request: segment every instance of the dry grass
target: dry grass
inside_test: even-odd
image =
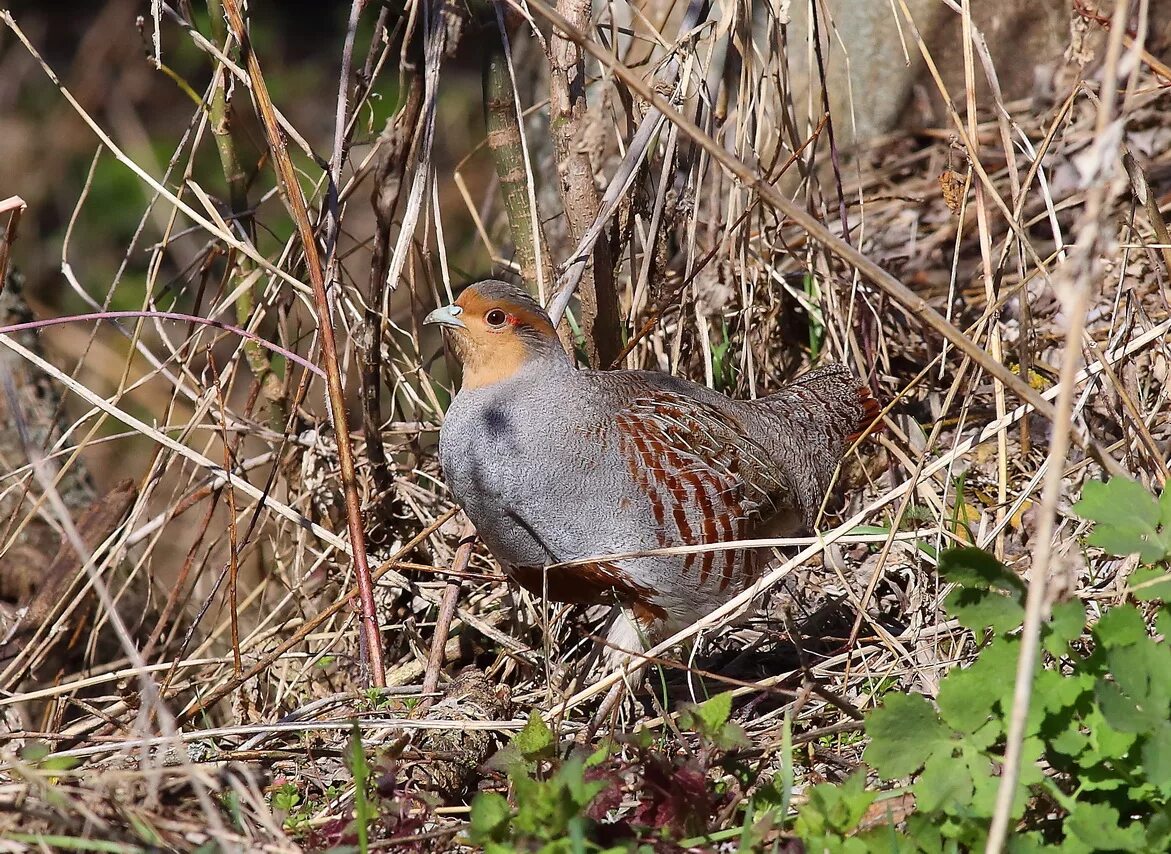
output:
[[[61,353],[46,358],[27,334],[0,334],[1,367],[19,389],[46,388],[69,403],[2,405],[11,439],[3,446],[0,635],[12,631],[0,667],[0,848],[31,851],[33,833],[187,849],[215,839],[226,849],[293,850],[333,834],[354,803],[343,756],[351,720],[402,793],[422,768],[491,749],[474,731],[512,732],[536,708],[571,737],[622,673],[585,672],[601,614],[536,601],[506,584],[480,546],[460,572],[449,572],[463,531],[433,455],[452,372],[419,319],[460,284],[463,268],[512,267],[508,221],[483,151],[454,150],[435,128],[457,44],[499,36],[451,10],[410,3],[405,19],[373,4],[361,14],[388,26],[367,43],[348,37],[332,132],[300,135],[280,116],[310,210],[292,218],[318,236],[308,264],[285,211],[270,201],[291,186],[263,164],[235,196],[195,179],[197,157],[230,164],[233,134],[221,125],[225,79],[242,115],[261,75],[226,34],[189,31],[180,5],[143,26],[197,46],[216,69],[168,165],[126,156],[97,117],[59,90],[105,147],[139,176],[153,195],[124,260],[147,281],[139,316],[75,326]],[[695,30],[693,9],[611,5],[593,16],[588,109],[572,115],[577,140],[602,178],[592,204],[614,202],[613,282],[628,345],[624,365],[674,371],[742,396],[766,393],[814,359],[841,359],[868,378],[887,405],[884,431],[852,454],[814,539],[776,541],[776,567],[754,590],[657,648],[659,694],[627,709],[623,726],[671,731],[676,702],[728,685],[748,701],[737,711],[767,771],[778,761],[784,721],[793,721],[801,780],[838,779],[859,760],[856,717],[893,689],[932,694],[942,674],[972,654],[968,634],[944,618],[933,555],[959,542],[987,547],[1032,581],[1032,613],[1071,595],[1100,610],[1124,595],[1125,561],[1085,560],[1070,507],[1085,479],[1123,470],[1158,488],[1168,477],[1171,248],[1164,219],[1171,170],[1166,69],[1121,28],[1101,31],[1094,61],[1058,79],[1053,96],[1014,102],[941,93],[958,107],[940,127],[890,135],[861,150],[842,148],[846,120],[787,90],[785,62],[818,62],[791,57],[797,34],[761,26],[731,61],[749,26],[729,7]],[[570,260],[583,229],[560,215],[546,101],[549,67],[525,15],[546,35],[557,12],[536,1],[508,11],[513,82],[523,105],[529,213],[540,208],[552,258]],[[482,720],[419,703],[440,601],[458,584],[445,673],[475,664],[493,687]],[[448,849],[465,819],[465,791],[482,780],[455,775],[433,806],[382,821],[416,848]],[[356,595],[354,544],[368,553],[384,647],[386,691],[369,692]],[[358,470],[348,484],[322,373],[337,372],[353,413],[380,414],[382,450],[368,455],[360,417],[349,417]],[[136,483],[124,507],[83,487],[85,465],[113,466],[109,445],[136,449],[117,466]],[[364,98],[395,74],[410,120],[367,131]],[[968,27],[967,94],[995,73]],[[302,793],[293,834],[273,804],[283,782]],[[6,17],[5,50],[36,58],[17,18]],[[327,287],[337,357],[323,356],[321,315]],[[346,489],[362,500],[366,543],[347,522]],[[371,276],[372,189],[385,253]],[[87,272],[67,241],[61,259],[66,282]],[[382,397],[357,399],[372,370],[383,379]],[[422,68],[404,48],[403,27],[425,48]],[[373,363],[364,344],[373,329],[382,344]],[[16,422],[32,422],[32,439],[17,441]],[[106,304],[123,288],[121,273],[107,284]],[[162,319],[164,309],[217,321]],[[466,235],[449,228],[456,216],[476,224]],[[459,736],[438,749],[430,730]],[[91,214],[81,185],[75,217]],[[573,328],[594,322],[571,308]]]

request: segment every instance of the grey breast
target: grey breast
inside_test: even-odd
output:
[[[605,429],[613,413],[597,403],[595,392],[574,373],[555,384],[533,383],[521,375],[487,388],[461,392],[454,401],[441,435],[440,457],[448,484],[497,560],[515,566],[542,566],[561,561],[625,551],[649,545],[631,540],[632,515],[643,509],[630,507],[626,469]],[[640,518],[633,527],[640,531],[647,523]]]
[[[546,450],[539,447],[539,434],[531,391],[514,378],[485,388],[460,391],[449,410],[440,436],[440,459],[446,482],[490,550],[503,564],[517,566],[541,566],[558,559],[543,535],[544,519],[533,520],[533,507],[547,491]]]

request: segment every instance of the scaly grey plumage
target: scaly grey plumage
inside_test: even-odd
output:
[[[693,622],[750,585],[763,569],[761,553],[734,549],[676,554],[632,554],[678,546],[727,542],[774,533],[779,525],[812,524],[843,451],[877,415],[878,405],[843,366],[833,365],[806,373],[773,395],[752,401],[736,401],[703,386],[656,372],[577,370],[569,360],[541,308],[520,288],[491,280],[466,289],[454,306],[434,312],[427,320],[444,324],[465,367],[465,383],[449,407],[440,437],[440,459],[448,486],[504,569],[526,587],[562,602],[613,602],[631,608],[641,630],[650,640]],[[575,561],[579,564],[543,571],[545,567]],[[629,644],[631,626],[618,629]]]

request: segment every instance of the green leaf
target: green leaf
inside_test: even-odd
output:
[[[1073,511],[1084,518],[1100,523],[1110,524],[1136,522],[1153,530],[1160,520],[1160,506],[1148,490],[1139,482],[1129,477],[1119,476],[1112,478],[1106,482],[1090,481],[1084,485],[1081,499],[1073,507]]]
[[[1113,681],[1100,680],[1096,689],[1096,696],[1103,714],[1112,727],[1120,731],[1141,734],[1153,732],[1167,721],[1171,712],[1171,649],[1144,636],[1139,642],[1126,646],[1109,648],[1105,656]]]
[[[525,760],[530,761],[547,756],[554,744],[554,736],[537,710],[533,709],[524,727],[518,731],[512,740],[513,745],[518,749]]]
[[[1005,634],[1014,630],[1022,624],[1024,616],[1024,610],[1021,604],[1013,598],[987,589],[961,587],[950,592],[945,602],[945,607],[948,612],[954,614],[961,624],[978,635],[986,629],[990,629],[998,634]]]
[[[20,749],[20,756],[23,761],[32,765],[36,765],[43,761],[47,755],[51,752],[51,748],[48,743],[41,741],[30,741]]]
[[[974,733],[993,717],[1006,691],[1011,689],[1015,673],[1015,661],[993,654],[993,648],[989,647],[972,665],[965,669],[956,669],[946,675],[940,685],[938,699],[939,711],[944,721],[952,728],[962,733]]]
[[[1158,600],[1171,602],[1171,573],[1157,567],[1137,567],[1131,575],[1128,581],[1128,590],[1138,601],[1147,601]],[[1171,494],[1171,486],[1163,494]]]
[[[961,753],[961,760],[967,764],[974,783],[974,792],[971,803],[971,815],[983,818],[990,818],[995,811],[1001,777],[994,775],[991,762],[985,755],[966,750]]]
[[[1094,628],[1093,632],[1099,643],[1106,649],[1134,644],[1147,637],[1147,630],[1142,615],[1131,605],[1120,605],[1109,610],[1103,615]]]
[[[568,761],[558,772],[557,781],[564,785],[578,811],[587,807],[600,792],[608,786],[608,781],[604,779],[586,781],[584,777],[585,764],[582,760],[576,758]]]
[[[1120,826],[1121,818],[1117,810],[1106,804],[1078,801],[1065,822],[1066,833],[1078,839],[1097,851],[1139,851],[1144,849],[1144,833],[1140,822],[1134,822],[1125,827]]]
[[[1084,486],[1082,500],[1073,506],[1074,513],[1097,523],[1087,542],[1115,555],[1122,556],[1138,553],[1144,561],[1149,563],[1164,559],[1171,545],[1157,529],[1166,509],[1140,482],[1126,477],[1115,477],[1104,483],[1092,481]]]
[[[584,764],[584,768],[590,768],[600,764],[610,756],[612,748],[611,742],[605,741],[586,758]]]
[[[830,831],[841,834],[853,831],[877,796],[876,792],[865,790],[865,773],[855,773],[840,785],[820,784],[809,790],[807,803],[798,815],[795,827],[796,832],[802,839],[807,840]]]
[[[961,814],[971,803],[974,793],[974,783],[969,768],[965,763],[957,761],[948,753],[939,751],[928,758],[920,776],[913,786],[917,809],[929,812],[946,812],[952,814]]]
[[[1091,747],[1078,759],[1080,767],[1087,768],[1107,760],[1121,759],[1127,755],[1137,737],[1132,733],[1120,731],[1112,726],[1106,718],[1100,707],[1096,706],[1085,715],[1083,722],[1087,729]],[[1086,786],[1086,779],[1082,778],[1082,785]]]
[[[687,708],[682,718],[684,726],[699,734],[711,739],[715,739],[729,719],[732,707],[732,691],[727,691],[716,695],[697,705],[692,705]]]
[[[929,702],[920,695],[890,694],[883,705],[869,714],[866,721],[866,731],[871,741],[865,752],[865,760],[885,779],[895,779],[909,776],[919,769],[934,752],[941,751],[950,754],[954,744],[950,731],[941,721]]]
[[[1103,681],[1099,683],[1096,689],[1096,699],[1105,718],[1112,727],[1120,732],[1139,734],[1146,732],[1151,724],[1149,716],[1115,684]]]
[[[907,836],[914,839],[918,850],[930,854],[942,854],[946,851],[954,850],[954,846],[946,847],[935,816],[916,812],[908,817],[906,821]],[[900,852],[904,851],[897,838],[889,840],[885,850],[892,852]],[[876,846],[874,850],[883,850]]]
[[[938,571],[948,581],[968,588],[992,590],[998,590],[1023,596],[1026,588],[1022,581],[990,553],[976,547],[964,547],[946,550],[941,556],[938,565]]]
[[[1165,796],[1171,795],[1171,722],[1164,721],[1154,729],[1145,741],[1142,750],[1143,771],[1147,779],[1155,784]]]
[[[1168,551],[1155,530],[1147,527],[1134,520],[1123,522],[1098,525],[1086,540],[1088,544],[1102,549],[1109,554],[1120,556],[1126,556],[1137,553],[1144,562],[1153,563],[1164,559]]]
[[[1043,642],[1045,649],[1054,656],[1067,655],[1069,644],[1081,637],[1086,625],[1086,613],[1084,604],[1077,599],[1056,604],[1052,608],[1050,620],[1045,628]]]
[[[470,836],[473,843],[481,845],[490,842],[501,842],[507,838],[507,828],[511,814],[511,810],[506,799],[500,794],[493,792],[477,793],[472,802],[470,813]]]
[[[1050,740],[1049,744],[1052,751],[1058,754],[1072,758],[1077,758],[1089,747],[1090,741],[1089,736],[1081,732],[1076,725],[1068,725],[1058,731],[1055,737]]]
[[[1093,691],[1096,680],[1091,675],[1077,672],[1067,674],[1051,669],[1047,669],[1037,672],[1034,683],[1034,692],[1035,702],[1048,713],[1056,713],[1075,706],[1084,696]]]
[[[1053,850],[1045,844],[1043,836],[1037,832],[1024,833],[1020,832],[1014,832],[1007,838],[1005,849],[1009,854],[1045,854]]]
[[[347,747],[346,760],[354,780],[355,792],[355,812],[358,850],[364,854],[368,849],[368,825],[375,816],[369,805],[367,797],[367,782],[370,775],[370,771],[361,737],[361,731],[358,724],[355,720],[352,725],[350,737]]]
[[[1045,745],[1041,738],[1035,737],[1027,737],[1022,744],[1021,763],[1018,777],[1019,795],[1022,799],[1020,806],[1022,815],[1024,810],[1028,787],[1041,784],[1044,779],[1044,774],[1042,770],[1042,763],[1045,753]]]

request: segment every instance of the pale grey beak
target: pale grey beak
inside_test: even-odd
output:
[[[460,328],[467,328],[465,323],[458,318],[463,311],[462,307],[452,304],[452,305],[441,307],[434,310],[425,317],[423,323],[426,324],[439,324],[445,326]]]

